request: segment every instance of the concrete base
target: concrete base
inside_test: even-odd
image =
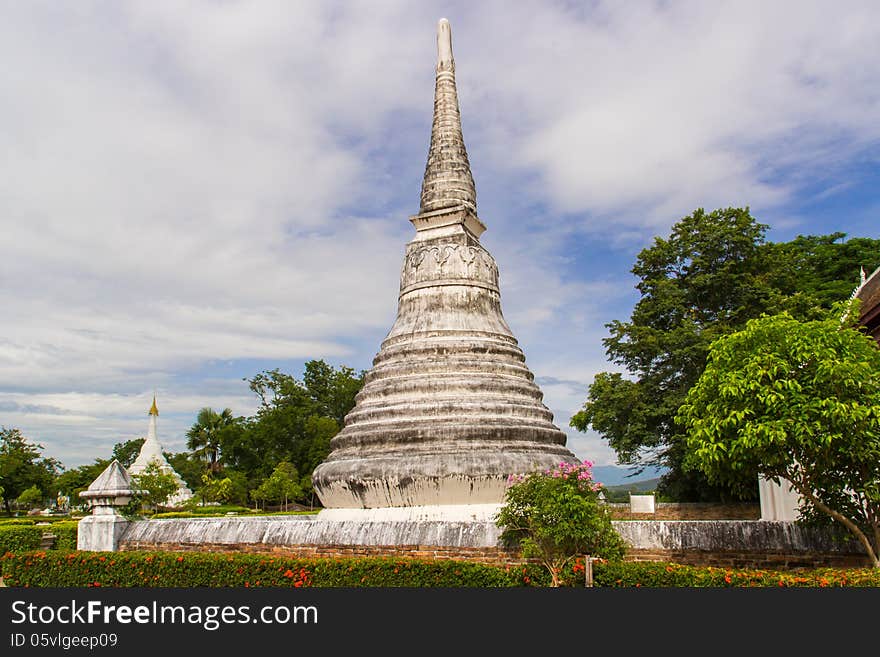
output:
[[[356,519],[339,516],[334,520],[320,520],[315,516],[264,516],[255,517],[164,519],[132,522],[123,538],[124,549],[162,549],[161,545],[184,546],[210,545],[235,547],[242,550],[259,546],[269,550],[292,546],[428,546],[464,548],[498,547],[500,530],[492,520],[430,520]]]
[[[132,522],[119,515],[113,514],[87,516],[79,521],[77,529],[77,550],[86,551],[117,551],[121,540]]]
[[[316,521],[343,522],[407,522],[430,521],[463,522],[494,522],[497,514],[502,508],[502,504],[465,504],[461,505],[442,505],[403,507],[363,508],[343,508],[323,509],[317,516]]]

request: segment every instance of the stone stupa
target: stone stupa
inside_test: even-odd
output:
[[[176,506],[193,497],[193,494],[181,477],[168,462],[163,453],[162,447],[157,437],[157,420],[159,413],[154,395],[149,415],[148,433],[136,459],[128,468],[128,473],[133,476],[142,474],[150,463],[156,463],[162,473],[173,475],[178,485],[178,489],[167,501],[168,506]]]
[[[407,244],[401,275],[397,318],[379,351],[340,433],[331,442],[331,454],[313,473],[313,485],[326,511],[353,509],[433,508],[446,510],[433,515],[442,518],[480,506],[496,509],[503,501],[509,476],[545,469],[561,462],[580,463],[565,446],[566,434],[557,427],[525,362],[525,357],[502,314],[497,263],[478,240],[486,228],[477,215],[476,192],[462,135],[449,21],[442,19],[438,25],[438,54],[432,131],[418,214],[410,218],[417,235]]]

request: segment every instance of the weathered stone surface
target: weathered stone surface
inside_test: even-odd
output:
[[[375,516],[334,521],[312,516],[238,517],[150,520],[132,522],[118,541],[121,550],[143,549],[274,552],[319,557],[379,555],[428,559],[450,558],[513,563],[523,561],[518,551],[501,548],[499,528],[491,520],[428,520],[416,517],[411,520],[381,520],[378,509]],[[626,560],[656,560],[729,567],[761,567],[866,566],[864,552],[855,542],[839,542],[823,531],[787,522],[748,521],[614,521],[613,526],[628,543]],[[362,510],[369,516],[373,510]]]
[[[77,549],[85,551],[116,551],[117,547],[130,522],[120,515],[115,509],[128,503],[135,492],[132,488],[129,474],[115,458],[110,464],[92,483],[87,490],[80,492],[80,496],[90,502],[93,514],[79,521],[77,532]]]
[[[397,319],[382,344],[342,431],[331,442],[332,453],[314,472],[313,483],[323,505],[328,508],[492,504],[503,502],[508,475],[548,468],[564,461],[574,463],[579,461],[565,446],[566,436],[556,425],[521,351],[501,312],[497,262],[478,240],[485,227],[476,215],[476,194],[462,138],[448,21],[438,25],[438,59],[434,119],[419,216],[410,218],[418,233],[407,247],[401,274]]]
[[[492,521],[379,521],[346,520],[342,521],[317,520],[314,516],[288,516],[280,517],[171,519],[140,521],[132,523],[122,539],[132,550],[141,545],[193,544],[230,545],[249,544],[269,547],[299,545],[361,545],[384,546],[412,545],[458,547],[497,547],[500,531]]]
[[[459,105],[455,80],[455,66],[452,52],[451,29],[448,21],[442,18],[438,25],[438,59],[436,73],[434,111],[430,146],[422,188],[420,212],[424,213],[463,205],[476,215],[476,193],[462,134]]]
[[[131,523],[119,514],[112,513],[110,514],[99,514],[88,516],[79,521],[77,528],[77,550],[84,551],[115,551],[119,549],[119,544],[126,531]]]
[[[712,551],[785,552],[790,553],[809,552],[832,553],[838,552],[858,553],[863,551],[854,540],[839,541],[834,538],[827,532],[793,522],[773,521],[613,521],[614,528],[631,547],[644,550],[654,549],[692,551]]]

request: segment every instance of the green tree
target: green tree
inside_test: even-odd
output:
[[[838,312],[824,319],[802,322],[785,313],[749,321],[744,329],[719,339],[711,346],[707,367],[682,406],[677,419],[686,430],[691,462],[714,482],[741,487],[741,472],[757,472],[776,483],[786,479],[802,498],[801,516],[810,511],[826,514],[851,532],[864,547],[875,567],[880,567],[880,358],[876,343],[861,332],[842,323]]]
[[[104,459],[95,459],[94,463],[80,466],[72,469],[66,470],[57,477],[54,484],[54,487],[70,498],[71,507],[81,504],[83,500],[79,497],[79,493],[88,488],[91,484],[110,464],[112,460]]]
[[[142,438],[131,439],[124,442],[117,443],[114,445],[111,457],[107,464],[114,459],[118,460],[123,467],[128,468],[136,459],[139,454],[143,444],[146,438]]]
[[[756,222],[747,209],[729,208],[706,213],[702,208],[676,223],[667,239],[656,237],[653,244],[640,252],[632,271],[640,280],[636,286],[641,295],[628,322],[614,321],[606,325],[611,334],[603,341],[609,359],[626,372],[599,372],[590,386],[584,408],[571,418],[571,426],[583,431],[594,428],[617,453],[620,464],[666,467],[657,492],[667,498],[685,501],[725,500],[738,494],[754,500],[758,492],[754,473],[742,471],[742,480],[749,486],[712,485],[701,472],[682,467],[688,452],[683,430],[674,418],[679,407],[703,371],[711,342],[743,327],[749,319],[785,311],[805,320],[819,316],[819,308],[847,298],[858,282],[858,264],[870,266],[880,260],[880,240],[854,239],[842,243],[843,234],[800,237],[791,242],[778,244],[765,242],[766,225]]]
[[[247,481],[242,474],[227,468],[224,472],[224,476],[213,476],[207,473],[202,475],[202,485],[197,491],[203,502],[215,502],[225,504],[235,502],[247,504]]]
[[[186,446],[207,463],[208,472],[217,473],[220,468],[220,454],[221,436],[224,430],[236,421],[231,409],[227,408],[218,413],[209,407],[204,407],[199,411],[196,421],[186,434],[188,441]]]
[[[284,510],[288,510],[288,501],[302,497],[303,493],[299,480],[299,474],[294,466],[290,462],[282,461],[276,467],[270,476],[255,490],[250,493],[254,500],[260,502],[276,502],[283,503]]]
[[[553,587],[560,586],[560,576],[566,564],[580,555],[618,559],[622,558],[625,551],[625,543],[614,529],[606,506],[600,504],[599,493],[601,486],[592,480],[591,463],[585,462],[580,465],[561,464],[549,472],[540,472],[512,478],[506,493],[505,502],[497,517],[497,525],[502,528],[501,540],[508,546],[521,548],[523,556],[540,560],[550,573]]]
[[[21,506],[31,509],[41,507],[45,498],[43,491],[36,485],[32,485],[32,486],[23,491],[16,501]]]
[[[61,465],[56,459],[40,456],[43,446],[29,442],[18,429],[0,427],[0,484],[4,489],[4,503],[7,513],[11,513],[10,501],[16,499],[26,490],[32,486],[36,486],[47,496]]]
[[[196,455],[189,452],[172,453],[162,452],[169,464],[180,476],[189,488],[194,492],[200,487],[205,469],[205,464],[203,460]]]
[[[255,416],[233,425],[220,437],[221,463],[246,475],[250,489],[254,489],[270,476],[277,465],[284,460],[291,463],[304,478],[309,477],[316,466],[324,460],[329,452],[331,438],[341,429],[345,414],[353,407],[355,395],[363,384],[363,373],[357,374],[348,367],[333,368],[322,361],[312,361],[305,363],[305,373],[302,381],[277,369],[261,372],[248,381],[251,389],[260,399],[260,408]]]
[[[141,504],[149,508],[154,509],[167,503],[168,499],[178,490],[178,484],[176,479],[172,474],[164,472],[156,460],[147,464],[142,473],[132,476],[133,487],[139,491],[137,497]]]
[[[848,299],[858,282],[859,270],[863,268],[868,275],[880,265],[880,239],[862,238],[853,238],[846,240],[846,233],[836,232],[825,236],[799,236],[790,242],[778,243],[768,243],[764,248],[769,259],[777,264],[773,268],[773,284],[781,290],[798,290],[813,298],[825,309],[831,309],[833,305]]]

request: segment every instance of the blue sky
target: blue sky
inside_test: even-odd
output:
[[[880,7],[874,2],[480,2],[81,2],[4,3],[0,9],[0,158],[2,325],[0,336],[0,425],[17,427],[69,467],[108,455],[114,443],[144,435],[152,393],[159,397],[159,437],[168,451],[184,449],[184,433],[203,405],[251,415],[257,402],[242,379],[274,366],[297,375],[310,357],[366,369],[395,316],[399,269],[418,204],[431,124],[437,20],[445,15],[452,25],[464,134],[477,187],[479,216],[489,228],[481,240],[500,263],[503,310],[574,453],[604,466],[616,461],[601,438],[567,428],[596,372],[610,369],[601,344],[607,321],[627,318],[637,297],[630,272],[636,253],[692,209],[748,205],[775,241],[836,231],[878,238],[880,166]]]

